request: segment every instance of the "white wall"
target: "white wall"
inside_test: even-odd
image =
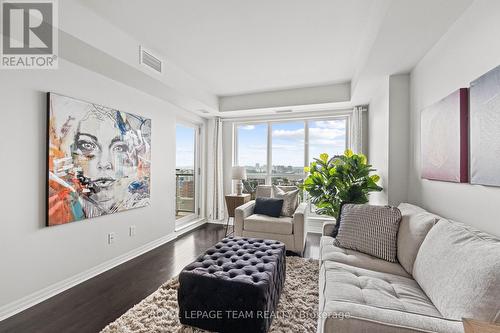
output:
[[[409,145],[409,88],[410,76],[406,74],[397,74],[383,77],[378,84],[378,88],[370,102],[368,114],[369,119],[368,124],[369,147],[368,156],[370,162],[377,171],[376,172],[381,178],[379,185],[383,187],[383,192],[375,192],[370,194],[370,204],[383,205],[387,204],[396,205],[407,200]]]
[[[409,137],[410,97],[410,76],[407,74],[400,74],[389,76],[389,144],[389,183],[388,200],[389,204],[397,206],[400,202],[407,202],[409,165]]]
[[[94,274],[176,236],[175,227],[175,124],[178,119],[205,125],[205,120],[178,107],[178,105],[217,104],[217,98],[201,89],[199,85],[172,64],[168,63],[166,76],[161,78],[138,67],[136,59],[139,43],[92,13],[75,0],[60,2],[59,12],[61,32],[59,70],[3,70],[0,74],[0,107],[3,127],[0,133],[0,152],[5,161],[0,166],[4,191],[0,191],[0,203],[2,227],[0,234],[0,281],[0,319]],[[152,167],[151,206],[60,226],[45,227],[46,92],[53,92],[135,113],[152,119]],[[131,84],[131,75],[138,69],[152,76],[149,82],[143,77]],[[70,52],[75,45],[84,47],[90,52],[79,57]],[[115,232],[117,237],[114,244],[108,245],[107,238],[109,232]],[[136,225],[136,236],[129,236],[130,225]],[[204,148],[202,154],[202,167],[207,160]],[[160,93],[167,85],[173,88],[167,93]]]
[[[0,78],[0,99],[2,114],[1,151],[4,161],[0,166],[3,177],[0,198],[3,230],[0,234],[0,260],[1,264],[0,307],[124,254],[154,240],[173,234],[175,219],[174,205],[175,187],[175,123],[181,112],[172,105],[65,61],[61,60],[59,70],[19,71],[2,71]],[[47,90],[116,108],[127,112],[136,113],[152,119],[152,167],[151,206],[60,226],[45,227],[45,190],[46,94]],[[118,240],[112,245],[107,244],[108,232],[115,232]],[[128,227],[135,224],[138,232],[134,237],[128,237]]]
[[[368,131],[368,155],[369,161],[377,171],[376,172],[381,178],[379,185],[383,187],[383,192],[375,192],[370,194],[370,203],[377,205],[384,205],[388,203],[389,182],[389,79],[387,77],[382,79],[378,85],[378,89],[375,93],[369,104],[368,117],[369,130]]]
[[[409,200],[441,215],[476,226],[478,228],[496,235],[500,235],[500,225],[499,221],[500,211],[500,188],[463,184],[459,184],[422,180],[420,176],[421,161],[420,156],[420,113],[422,109],[461,87],[468,87],[470,82],[484,73],[500,64],[500,46],[498,42],[500,34],[500,1],[494,0],[476,0],[418,64],[411,74],[411,154]]]
[[[139,52],[139,44],[151,50],[152,45],[147,45],[122,31],[108,21],[94,12],[84,0],[65,0],[59,2],[59,28],[84,43],[88,43],[99,50],[114,57],[119,61],[127,63],[131,68],[145,73],[162,83],[161,90],[161,95],[168,97],[170,102],[180,107],[190,110],[205,109],[214,111],[218,109],[218,98],[212,93],[207,91],[203,83],[196,79],[180,68],[163,54],[152,49],[158,56],[164,60],[163,67],[164,72],[160,75],[139,64],[138,58]],[[73,50],[68,50],[63,43],[60,47],[60,56],[75,59],[78,55],[73,54]],[[113,68],[107,65],[96,64],[96,66],[102,65],[100,71],[106,74],[113,73]],[[122,76],[122,79],[138,80],[137,76],[130,78],[130,74],[122,70],[117,74]],[[136,86],[139,90],[155,92],[155,87],[145,86]],[[96,54],[84,54],[94,60]],[[64,38],[64,34],[60,35],[60,39]]]

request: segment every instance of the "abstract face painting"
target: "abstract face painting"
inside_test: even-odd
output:
[[[55,94],[49,92],[48,97],[49,114],[48,119],[48,201],[47,205],[49,226],[67,223],[149,205],[150,189],[151,120],[145,118],[113,109]]]

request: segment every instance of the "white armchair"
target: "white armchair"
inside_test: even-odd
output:
[[[235,236],[269,239],[277,240],[283,242],[288,250],[302,255],[305,245],[306,238],[305,225],[306,203],[300,203],[292,217],[281,216],[277,218],[259,214],[254,214],[255,201],[253,200],[235,209],[234,230]],[[271,185],[258,185],[257,190],[256,197],[271,197]],[[296,189],[296,186],[280,186],[283,190],[288,191]]]

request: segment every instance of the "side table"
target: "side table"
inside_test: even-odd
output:
[[[235,215],[235,209],[240,206],[250,201],[251,195],[246,193],[241,194],[243,195],[231,194],[225,196],[225,200],[227,208],[228,213],[228,217],[226,225],[226,231],[225,235],[226,237],[234,233],[234,223],[233,225],[233,229],[231,233],[227,232],[229,231],[229,222],[230,218],[234,219]]]

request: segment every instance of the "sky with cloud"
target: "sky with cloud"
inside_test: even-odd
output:
[[[300,167],[304,165],[304,137],[305,130],[303,121],[293,121],[284,123],[272,123],[272,155],[273,165],[280,165]],[[345,150],[346,144],[346,121],[342,119],[322,121],[309,121],[309,152],[310,158],[317,157],[325,151],[331,155],[340,154]],[[257,163],[262,165],[266,164],[267,128],[267,124],[238,125],[238,161],[240,165],[248,165],[253,166]]]
[[[194,169],[194,165],[195,133],[195,128],[191,127],[183,126],[178,124],[176,127],[176,168],[187,168]]]

